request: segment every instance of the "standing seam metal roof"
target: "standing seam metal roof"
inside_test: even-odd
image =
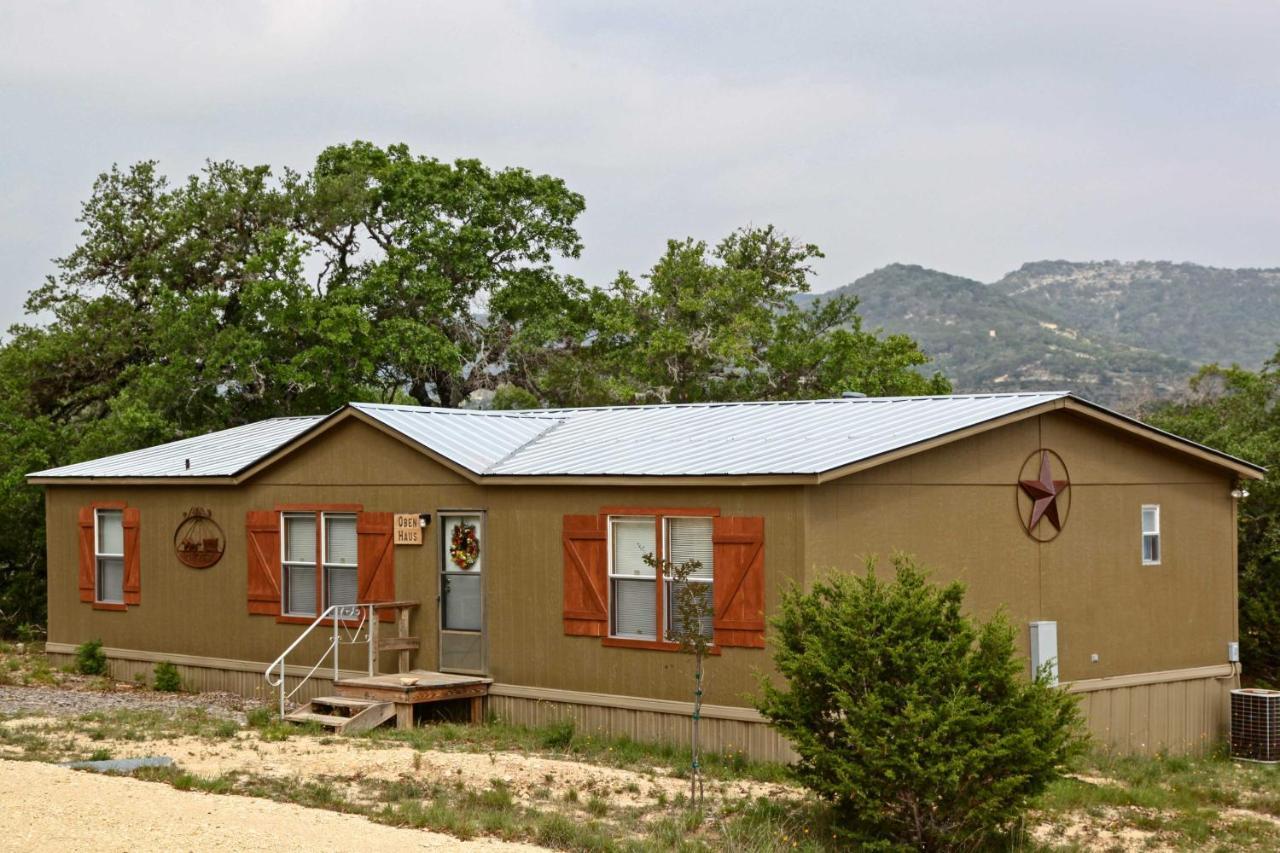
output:
[[[686,404],[512,411],[479,411],[353,402],[349,408],[478,476],[681,476],[819,474],[1069,397],[1066,391],[921,397],[849,398],[806,401]],[[343,414],[345,409],[328,416],[280,418],[28,475],[47,478],[233,476],[292,442],[309,429]]]

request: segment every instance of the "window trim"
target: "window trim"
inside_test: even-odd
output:
[[[123,505],[119,507],[109,506],[97,506],[93,508],[94,527],[93,532],[94,554],[94,605],[106,609],[118,609],[122,610],[126,608],[123,590],[123,574],[125,558],[124,547]],[[100,535],[100,520],[102,512],[112,512],[120,515],[121,531],[121,550],[119,554],[102,552],[99,550],[101,542]],[[112,559],[117,559],[121,560],[122,581],[121,596],[119,600],[103,598],[101,586],[101,562],[103,558]]]
[[[1144,566],[1158,566],[1162,564],[1164,552],[1163,548],[1161,524],[1161,504],[1142,504],[1140,512],[1140,535],[1141,561]],[[1156,542],[1155,551],[1156,557],[1153,561],[1146,557],[1146,545],[1149,535]],[[1146,531],[1145,526],[1145,517],[1148,510],[1154,510],[1154,517],[1155,523],[1153,531]]]
[[[721,515],[719,508],[695,508],[636,506],[607,506],[601,508],[598,515],[604,518],[606,534],[606,633],[601,639],[602,645],[609,647],[679,652],[680,645],[666,639],[666,612],[665,601],[667,582],[664,574],[656,570],[653,578],[655,593],[656,639],[620,636],[614,634],[613,602],[613,521],[617,518],[636,518],[653,519],[655,527],[655,556],[659,561],[666,557],[666,519],[670,517],[701,517],[715,519]],[[714,642],[714,628],[712,642],[707,654],[720,655],[722,650]],[[627,580],[636,576],[617,576]]]

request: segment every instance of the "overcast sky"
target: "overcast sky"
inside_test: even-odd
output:
[[[408,143],[414,151],[446,159],[463,156],[559,175],[588,200],[581,228],[587,251],[568,269],[599,285],[620,268],[641,272],[653,263],[666,238],[691,235],[714,240],[739,225],[772,223],[825,249],[816,289],[836,287],[889,262],[917,263],[989,281],[1029,259],[1184,259],[1221,266],[1280,266],[1280,4],[1260,2],[1019,2],[659,3],[106,2],[0,1],[0,326],[19,319],[23,297],[77,241],[77,212],[96,175],[113,164],[154,158],[175,179],[213,158],[306,168],[323,146],[354,139]]]

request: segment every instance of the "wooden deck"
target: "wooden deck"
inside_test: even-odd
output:
[[[414,707],[420,704],[466,699],[470,699],[470,718],[472,723],[483,723],[483,702],[493,679],[421,670],[411,670],[400,674],[383,674],[336,681],[334,688],[338,696],[382,702],[394,702],[396,712],[396,724],[398,728],[408,728],[414,725]]]

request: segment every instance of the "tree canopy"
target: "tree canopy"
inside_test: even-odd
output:
[[[919,372],[927,359],[911,339],[863,330],[854,299],[844,297],[797,309],[791,298],[808,290],[818,249],[769,227],[740,229],[713,246],[692,239],[672,240],[647,276],[623,274],[600,290],[560,270],[583,249],[577,225],[586,203],[559,178],[463,159],[449,163],[415,154],[402,144],[383,147],[360,141],[326,148],[306,173],[215,161],[181,182],[171,182],[152,161],[112,168],[98,178],[81,210],[82,238],[28,297],[29,322],[13,327],[0,350],[0,526],[0,630],[43,618],[44,538],[39,493],[22,479],[32,470],[137,448],[269,417],[329,412],[352,400],[508,407],[822,397],[846,391],[904,394],[946,391],[946,380]]]

